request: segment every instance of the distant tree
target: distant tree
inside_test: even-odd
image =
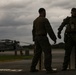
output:
[[[62,42],[59,43],[51,46],[53,47],[51,48],[64,48],[64,43]]]

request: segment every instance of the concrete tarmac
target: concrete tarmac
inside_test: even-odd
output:
[[[50,75],[50,74],[48,74],[47,74],[45,70],[39,71],[40,72],[31,73],[30,70],[31,63],[32,59],[28,60],[20,60],[9,62],[0,62],[0,75],[46,75]],[[76,75],[76,70],[62,71],[61,71],[64,54],[64,51],[59,50],[59,51],[56,50],[52,52],[53,57],[51,58],[53,59],[52,62],[52,67],[57,69],[57,73],[55,73],[51,74],[51,75]],[[0,54],[2,54],[1,52]],[[3,54],[5,54],[4,52]],[[6,54],[7,54],[7,53],[6,52]],[[10,53],[9,52],[9,54],[10,54]]]
[[[0,75],[76,75],[76,71],[74,70],[72,71],[59,71],[56,73],[50,73],[48,74],[44,71],[37,72],[33,73],[27,71],[15,72],[0,72]]]
[[[32,73],[31,74],[30,69],[31,61],[33,60],[22,60],[20,61],[5,62],[2,62],[4,63],[0,62],[0,75],[49,75],[51,74],[47,74],[45,70],[42,70],[38,72]],[[58,70],[57,68],[57,73],[53,73],[50,75],[76,75],[76,70],[60,71],[62,70],[60,69]]]

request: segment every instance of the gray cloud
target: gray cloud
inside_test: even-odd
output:
[[[58,1],[52,0],[47,0],[49,1],[44,1],[44,3],[49,4],[48,7],[55,7],[56,8],[57,7],[65,9],[69,9],[76,6],[76,0],[56,0]]]
[[[76,0],[35,0],[37,1],[33,0],[1,0],[0,3],[0,39],[5,38],[15,39],[21,41],[33,42],[32,41],[32,23],[34,19],[38,16],[38,10],[40,7],[44,7],[45,8],[47,12],[47,16],[46,16],[49,20],[51,24],[53,29],[54,29],[55,34],[57,35],[57,30],[62,21],[66,16],[70,16],[70,12],[71,8],[76,6]],[[63,41],[63,38],[60,41],[58,38],[58,42]],[[62,35],[63,37],[63,32],[62,31]]]

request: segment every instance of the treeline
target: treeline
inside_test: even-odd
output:
[[[17,47],[18,50],[19,48],[26,49],[34,49],[35,47],[35,45],[33,44],[26,45],[22,46],[20,46],[20,41],[13,40],[7,39],[3,39],[1,40],[0,41],[0,50],[11,50],[15,47]],[[59,42],[61,43],[51,45],[52,48],[55,49],[63,49],[64,47],[64,43],[63,42]]]
[[[55,44],[52,45],[52,48],[55,49],[63,49],[64,47],[64,43],[62,41],[61,43]],[[34,49],[35,46],[33,45],[26,45],[28,46],[25,45],[21,47],[25,48],[23,49],[27,48],[30,49]]]
[[[64,49],[65,44],[62,42],[61,43],[55,44],[52,45],[52,48],[57,49]]]

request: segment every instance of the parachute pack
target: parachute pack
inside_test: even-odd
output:
[[[66,28],[66,31],[69,32],[76,32],[76,18],[69,17],[69,22]]]

